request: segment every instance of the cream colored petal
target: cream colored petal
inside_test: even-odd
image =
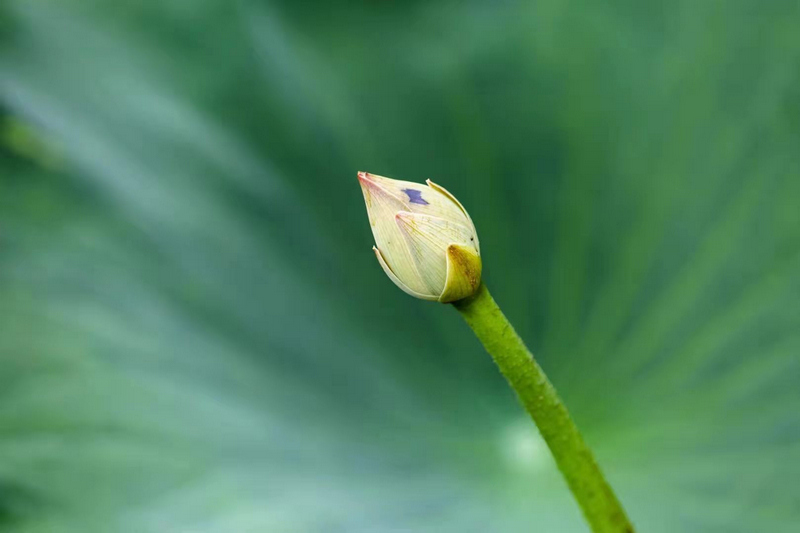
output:
[[[448,221],[437,217],[415,213],[401,212],[396,215],[397,223],[407,243],[420,275],[428,292],[441,294],[445,286],[447,271],[445,252],[449,245],[455,243],[466,246],[470,244],[471,233],[470,229],[460,224]]]
[[[360,173],[359,176],[362,181],[366,181],[379,188],[386,194],[394,198],[403,205],[402,210],[411,212],[436,216],[450,220],[457,221],[465,220],[463,224],[467,224],[467,218],[459,204],[451,201],[450,197],[424,184],[392,179],[368,173]]]
[[[379,185],[367,175],[359,174],[359,179],[364,195],[371,226],[376,245],[380,250],[387,265],[403,283],[413,291],[424,294],[428,286],[422,281],[413,258],[406,241],[395,220],[395,215],[404,208],[404,204],[390,191]]]
[[[415,291],[402,282],[394,273],[385,260],[381,252],[377,247],[373,247],[374,251],[379,263],[388,277],[392,280],[392,282],[408,294],[416,298],[434,301],[439,299],[436,295],[421,294]]]
[[[402,192],[402,187],[398,185],[404,183],[410,185],[417,185],[410,182],[404,182],[387,178],[366,172],[358,172],[358,178],[363,190],[369,190],[376,194],[379,191],[385,195],[395,199],[398,204],[398,210],[409,210],[407,195]]]
[[[446,255],[447,259],[447,275],[446,286],[439,299],[443,303],[450,303],[471,296],[479,287],[481,278],[482,264],[480,257],[473,248],[452,244],[447,249]]]
[[[473,222],[467,211],[460,202],[459,200],[443,187],[435,183],[428,179],[426,182],[430,188],[447,197],[451,201],[456,204],[468,222],[468,226],[471,228],[474,235],[474,245],[480,254],[480,247],[476,229]]]

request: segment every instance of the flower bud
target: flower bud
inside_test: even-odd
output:
[[[482,266],[477,234],[469,216],[459,201],[443,188],[428,180],[426,185],[391,179],[359,171],[358,176],[363,192],[372,229],[376,244],[373,248],[380,264],[391,280],[405,292],[418,298],[446,303],[456,301],[472,295],[479,288]]]

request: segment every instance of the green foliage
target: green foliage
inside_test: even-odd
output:
[[[486,278],[495,296],[556,385],[640,532],[791,532],[800,524],[800,176],[800,11],[796,1],[672,2],[494,2],[330,3],[199,0],[7,0],[0,5],[0,487],[0,529],[13,533],[287,532],[312,533],[586,531],[579,513],[542,444],[489,359],[452,308],[416,301],[396,290],[375,262],[356,170],[444,185],[466,205],[480,233]]]

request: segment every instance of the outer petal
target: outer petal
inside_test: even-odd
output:
[[[391,196],[404,205],[400,210],[440,217],[445,219],[468,224],[466,216],[458,203],[454,203],[448,195],[443,195],[438,191],[424,184],[392,179],[368,173],[360,172],[359,178],[363,184],[367,183],[371,186],[379,188],[387,195]]]
[[[445,289],[438,300],[443,303],[447,303],[459,300],[472,295],[479,287],[481,278],[482,264],[480,257],[473,248],[452,244],[447,249],[447,279]]]
[[[381,252],[377,247],[372,246],[379,263],[389,278],[400,288],[405,292],[410,295],[417,298],[426,300],[435,301],[439,298],[435,295],[422,294],[415,291],[403,283],[394,273],[385,260]]]
[[[430,188],[440,193],[451,200],[461,211],[468,222],[468,224],[474,234],[474,245],[480,254],[480,247],[478,238],[473,221],[466,210],[460,202],[459,200],[443,187],[435,183],[428,179],[426,182]]]
[[[380,249],[383,259],[393,272],[396,277],[402,280],[405,286],[418,293],[424,293],[427,288],[420,277],[414,260],[403,235],[395,220],[395,215],[399,212],[404,210],[407,204],[392,191],[384,186],[371,175],[359,172],[359,179],[365,199],[371,227],[377,248]]]
[[[446,253],[447,247],[453,243],[468,245],[471,241],[471,231],[466,226],[437,217],[415,213],[401,212],[396,215],[397,224],[404,236],[407,246],[416,265],[418,274],[429,292],[439,295],[444,290],[447,276]]]
[[[403,186],[399,184],[405,184],[420,187],[420,185],[387,178],[365,172],[358,172],[358,178],[362,188],[365,193],[365,198],[369,210],[371,202],[371,196],[377,193],[390,198],[396,201],[397,210],[410,210],[407,197],[402,191]]]

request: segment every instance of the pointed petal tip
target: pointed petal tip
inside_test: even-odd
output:
[[[376,192],[379,188],[379,184],[373,179],[371,174],[360,170],[357,174],[359,184],[365,192],[369,191]]]
[[[380,177],[368,172],[360,171],[357,174],[359,183],[362,187],[369,187],[375,189],[380,189],[382,185],[378,182]]]

